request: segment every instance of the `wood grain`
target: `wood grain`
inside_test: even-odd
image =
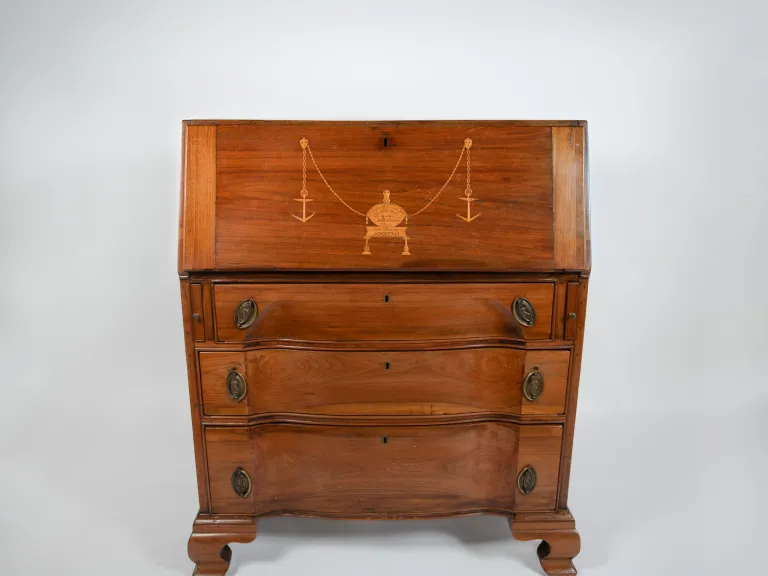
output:
[[[231,542],[247,542],[255,538],[257,517],[285,514],[339,518],[432,518],[480,513],[505,514],[516,539],[540,541],[540,564],[549,576],[577,573],[572,561],[581,548],[568,500],[590,265],[587,128],[584,121],[316,122],[194,120],[183,123],[182,188],[179,228],[179,267],[190,402],[200,509],[188,547],[198,576],[223,576],[229,567]],[[383,199],[383,191],[410,216],[391,237],[370,233],[364,214]],[[324,175],[354,211],[347,209],[326,186],[310,160],[307,166],[308,220],[302,223],[290,215],[301,214],[301,138],[305,136]],[[260,309],[254,325],[240,331],[234,324],[235,307],[249,297]],[[545,377],[542,395],[532,403],[521,395],[524,376],[535,369]],[[514,316],[511,303],[522,296],[537,310],[535,326],[525,328]],[[471,138],[472,223],[465,222],[468,153],[457,163],[465,138]],[[240,402],[230,398],[226,380],[233,367],[246,378],[247,392]],[[231,474],[239,468],[247,472],[254,488],[244,499],[234,493]],[[528,465],[537,471],[536,488],[526,496],[517,487],[518,474]],[[439,199],[419,214],[455,167]],[[370,234],[370,255],[362,254],[366,232]],[[403,256],[405,228],[411,254]]]
[[[190,558],[196,565],[193,576],[224,576],[228,570],[232,554],[229,544],[234,543],[248,543],[255,539],[257,531],[256,521],[252,518],[235,517],[217,518],[201,513],[196,519],[188,545],[188,553]]]
[[[579,282],[568,282],[567,287],[564,337],[567,339],[574,339],[576,338],[580,321],[579,315],[581,311],[579,303],[580,286]]]
[[[552,270],[554,262],[551,128],[543,126],[524,126],[498,122],[479,122],[475,124],[383,122],[379,123],[232,124],[218,126],[217,147],[216,258],[217,269],[449,269]],[[447,180],[459,157],[466,138],[472,138],[471,161],[472,210],[482,216],[468,224],[456,216],[465,213],[466,166],[463,162],[439,198],[426,210],[406,223],[411,255],[402,256],[402,239],[372,239],[370,255],[363,255],[366,224],[364,213],[383,200],[383,190],[391,191],[391,201],[412,215],[425,206]],[[302,187],[302,138],[308,138],[317,164],[332,187],[359,215],[344,206],[328,189],[310,160],[307,167],[308,213],[316,214],[305,224],[291,217],[302,212],[299,194]]]
[[[200,284],[191,284],[190,289],[192,317],[193,338],[197,342],[205,341],[205,330],[203,304],[202,288]]]
[[[513,424],[529,425],[540,424],[563,425],[566,421],[565,415],[518,415],[509,413],[474,412],[468,413],[441,415],[338,415],[287,413],[265,413],[248,416],[228,416],[224,415],[212,416],[204,415],[202,419],[203,425],[221,427],[258,426],[270,424],[286,424],[359,427],[372,426],[443,426],[457,424],[481,423],[492,421]]]
[[[190,285],[187,278],[181,277],[180,282],[183,336],[185,343],[188,386],[194,446],[199,505],[201,510],[207,509],[209,504],[208,491],[208,482],[206,458],[204,450],[204,438],[201,420],[202,412],[202,403],[199,393],[198,373],[196,363],[194,338],[193,334],[191,304]]]
[[[482,348],[450,351],[380,352],[256,350],[245,353],[200,352],[200,364],[204,413],[208,415],[255,415],[273,413],[344,415],[441,415],[483,412],[528,415],[558,415],[564,413],[569,361],[569,351],[527,351],[505,348]],[[244,374],[249,385],[246,397],[238,403],[227,394],[226,379],[232,367]],[[543,393],[533,402],[526,400],[521,392],[525,375],[537,368],[545,378]]]
[[[542,568],[548,576],[576,575],[577,573],[572,561],[578,554],[581,548],[580,537],[575,527],[575,523],[570,513],[565,509],[554,514],[530,513],[520,513],[510,516],[509,521],[511,530],[514,538],[521,541],[542,540],[538,548],[538,555]]]
[[[244,353],[228,352],[201,352],[199,356],[201,384],[204,414],[211,415],[249,415],[253,409],[249,406],[250,399],[269,382],[260,381],[253,372],[249,374],[246,368]],[[233,368],[245,377],[249,385],[246,397],[239,401],[234,400],[228,393],[227,378]]]
[[[279,424],[245,428],[207,428],[206,432],[213,513],[266,515],[284,513],[332,517],[387,518],[423,517],[486,510],[511,512],[517,509],[552,510],[555,506],[562,427],[556,426],[524,427],[494,422],[475,424],[427,427],[361,427],[307,426]],[[232,472],[239,467],[247,471],[256,489],[245,500],[234,493],[231,484]],[[527,465],[535,465],[539,480],[535,489],[525,497],[517,490],[517,475]]]
[[[567,389],[570,361],[570,351],[553,350],[551,351],[528,351],[525,355],[525,366],[523,372],[523,377],[535,369],[539,371],[544,377],[544,389],[536,401],[531,402],[523,398],[521,400],[521,414],[526,415],[546,415],[563,414],[565,410],[565,405],[560,403],[564,398]],[[515,385],[514,391],[519,390]]]
[[[555,288],[553,308],[553,327],[552,338],[555,340],[562,340],[564,331],[564,322],[560,320],[563,316],[562,311],[565,305],[566,295],[566,283],[561,277],[555,284]]]
[[[325,341],[445,339],[471,337],[503,337],[535,340],[550,338],[551,330],[554,286],[549,283],[463,285],[439,284],[313,284],[250,284],[215,285],[214,289],[217,339],[224,342],[238,342],[266,338]],[[257,303],[259,312],[255,323],[246,330],[239,330],[233,322],[234,312],[238,304],[249,297]],[[522,327],[511,312],[511,305],[518,296],[528,299],[536,309],[536,321],[533,327]]]
[[[199,125],[234,126],[265,125],[300,126],[321,125],[328,127],[340,126],[341,127],[353,125],[360,126],[369,126],[373,127],[381,125],[382,121],[371,120],[367,121],[321,120],[269,120],[247,119],[187,119],[182,122],[188,126]],[[462,126],[467,127],[477,127],[481,128],[487,125],[505,124],[510,126],[525,127],[586,126],[588,121],[582,120],[505,120],[501,121],[495,120],[488,121],[466,120],[410,120],[404,121],[389,122],[395,124],[407,124],[416,127],[438,124],[450,127]]]
[[[554,251],[555,268],[565,270],[586,270],[588,257],[587,207],[585,189],[585,127],[552,127],[554,190],[554,226],[555,230]]]
[[[182,242],[180,271],[213,269],[215,265],[214,254],[216,202],[216,126],[187,126],[185,131],[186,137],[184,156],[185,171],[183,185],[183,234],[179,241]]]
[[[563,508],[568,508],[568,494],[570,483],[570,477],[574,436],[583,351],[585,322],[589,280],[584,277],[579,284],[577,317],[578,321],[575,337],[576,341],[573,350],[570,369],[568,394],[566,410],[567,420],[563,442],[563,450],[561,468],[561,477],[559,497],[559,505]]]
[[[207,281],[202,284],[203,296],[203,317],[205,329],[205,337],[206,341],[212,341],[215,339],[214,318],[214,310],[212,288],[210,281]]]
[[[189,272],[188,277],[194,282],[221,284],[287,284],[299,282],[309,284],[362,284],[366,283],[413,284],[435,283],[439,284],[518,283],[552,283],[572,281],[578,282],[584,274],[577,272],[506,272],[480,271],[468,272],[446,271],[412,271],[400,270],[396,272],[376,271],[343,271],[339,270],[299,271],[264,270],[245,272]]]

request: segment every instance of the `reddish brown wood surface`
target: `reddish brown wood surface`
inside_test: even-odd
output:
[[[567,340],[576,338],[578,328],[581,323],[579,318],[580,310],[579,300],[580,288],[579,282],[568,282],[567,287],[564,336]]]
[[[253,397],[260,393],[263,387],[272,385],[267,381],[263,381],[257,378],[255,373],[248,373],[245,361],[246,355],[241,352],[200,352],[199,360],[201,384],[204,413],[208,415],[249,415],[253,409],[250,405]],[[250,382],[245,398],[239,401],[234,400],[229,393],[227,382],[227,377],[233,368]]]
[[[554,514],[536,512],[532,513],[520,513],[510,516],[509,521],[511,530],[515,539],[523,541],[536,540],[542,540],[538,548],[538,554],[542,568],[548,576],[576,575],[577,572],[572,561],[578,554],[581,546],[580,537],[575,528],[575,523],[570,513],[565,509]]]
[[[552,127],[553,155],[554,195],[555,261],[556,269],[575,270],[589,269],[587,252],[588,234],[589,236],[585,187],[585,127]]]
[[[291,124],[273,123],[218,126],[217,149],[216,264],[218,269],[246,268],[425,269],[553,269],[552,136],[550,128],[479,122],[474,125],[442,123],[412,125],[406,122],[377,123],[319,123]],[[371,255],[363,255],[366,211],[383,200],[383,190],[390,190],[392,201],[412,215],[425,206],[447,180],[457,162],[466,138],[472,138],[471,163],[472,210],[482,216],[468,224],[457,216],[465,214],[466,167],[462,162],[442,195],[423,212],[407,220],[411,256],[402,256],[401,241],[382,239],[371,240]],[[318,166],[333,189],[357,214],[346,207],[330,192],[310,161],[307,168],[308,212],[316,215],[304,223],[290,216],[302,212],[301,203],[296,201],[302,186],[302,138],[307,138]]]
[[[433,415],[483,412],[521,414],[558,415],[564,412],[570,352],[558,350],[529,352],[508,348],[480,348],[478,349],[400,352],[361,352],[288,350],[256,350],[245,353],[200,352],[200,364],[204,413],[210,415],[233,415],[273,413],[293,413],[343,415]],[[534,401],[525,400],[522,390],[525,377],[535,369],[543,375],[545,383],[541,395]],[[248,393],[238,402],[229,395],[226,383],[228,374],[234,367],[248,381]]]
[[[219,518],[204,514],[199,514],[193,526],[193,532],[188,543],[189,558],[196,564],[193,576],[224,576],[228,570],[232,554],[229,544],[236,543],[247,543],[253,541],[256,536],[256,522],[253,518],[245,517],[235,517]]]
[[[200,508],[188,549],[198,576],[224,576],[232,553],[227,544],[253,540],[258,516],[285,514],[346,518],[428,518],[485,512],[507,514],[515,538],[542,541],[538,551],[543,570],[551,576],[576,573],[572,560],[581,544],[567,505],[584,334],[590,254],[586,122],[314,122],[190,121],[184,123],[179,252],[183,318]],[[410,217],[383,234],[380,224],[365,221],[368,209],[384,200],[383,192]],[[306,138],[323,174],[352,210],[334,196],[307,157],[307,217],[302,223],[291,215],[302,215],[302,137]],[[258,314],[252,326],[242,330],[233,323],[236,306],[248,297],[258,304]],[[535,369],[545,377],[542,395],[532,402],[522,397],[524,376]],[[537,314],[534,326],[526,327],[514,316],[512,303],[520,296],[531,301]],[[226,378],[233,368],[245,378],[248,391],[239,402],[231,397]],[[239,468],[247,472],[253,487],[245,499],[233,492],[232,473]],[[537,470],[536,489],[524,496],[516,482],[525,467]],[[472,202],[466,202],[467,159],[471,157]],[[438,198],[434,198],[455,165],[455,172]],[[370,255],[363,254],[367,234]]]
[[[576,332],[574,336],[576,340],[572,355],[569,379],[567,406],[567,422],[565,428],[561,469],[561,477],[559,497],[559,505],[564,509],[568,507],[568,494],[570,483],[570,476],[578,397],[584,341],[584,334],[589,278],[585,278],[580,282],[578,293],[577,325]]]
[[[551,510],[555,507],[562,429],[558,426],[528,426],[487,422],[478,424],[422,427],[374,427],[308,426],[276,424],[246,428],[206,428],[206,440],[209,466],[212,512],[238,514],[293,513],[333,517],[397,518],[427,516],[476,511]],[[239,468],[246,470],[255,488],[247,498],[240,498],[232,488],[232,473]],[[516,478],[525,466],[534,466],[539,477],[535,489],[527,495],[520,494]]]
[[[196,342],[200,342],[205,341],[205,330],[203,304],[202,288],[200,284],[191,284],[190,289],[192,317],[191,316],[192,323],[193,337]]]
[[[216,208],[216,126],[200,126],[188,126],[185,131],[186,137],[184,152],[184,161],[185,171],[183,175],[182,198],[182,212],[181,217],[183,232],[181,238],[179,271],[214,269],[215,216]]]
[[[551,333],[554,284],[503,284],[442,285],[434,284],[348,284],[344,285],[322,284],[249,285],[245,284],[218,285],[214,287],[217,336],[220,341],[231,342],[273,338],[324,341],[353,340],[420,340],[483,337],[501,337],[531,339],[547,339]],[[251,327],[244,331],[234,325],[234,313],[238,305],[249,297],[258,304],[258,317]],[[512,304],[517,297],[527,298],[536,309],[536,321],[533,327],[522,327],[512,314]]]
[[[183,335],[185,343],[189,397],[191,413],[193,438],[195,449],[195,458],[199,504],[201,509],[207,509],[209,505],[208,494],[208,483],[206,457],[204,450],[204,438],[201,420],[202,412],[202,400],[199,394],[199,387],[198,372],[196,367],[195,350],[191,304],[190,285],[187,278],[181,277],[180,283]]]

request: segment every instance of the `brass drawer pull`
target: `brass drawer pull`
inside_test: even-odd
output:
[[[251,478],[245,470],[238,468],[232,475],[232,486],[235,493],[242,498],[247,498],[251,492],[252,486]]]
[[[544,378],[538,368],[535,368],[527,374],[524,380],[522,388],[523,394],[526,400],[530,402],[535,402],[542,393],[544,385]]]
[[[234,314],[234,320],[235,326],[239,329],[245,329],[252,325],[258,314],[258,308],[254,300],[249,298],[241,302],[237,307]]]
[[[229,395],[234,401],[239,402],[245,397],[247,390],[247,382],[244,376],[233,367],[227,376],[226,382]]]
[[[530,327],[534,326],[536,319],[536,313],[534,308],[530,301],[523,297],[519,297],[514,300],[512,308],[513,308],[513,313],[518,322],[525,327]]]
[[[519,491],[524,495],[527,495],[535,489],[537,481],[537,474],[535,470],[532,466],[527,466],[519,474],[517,482]]]

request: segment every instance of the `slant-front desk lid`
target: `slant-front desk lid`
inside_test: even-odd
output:
[[[289,122],[285,121],[189,121],[183,122],[183,169],[179,271],[316,270],[586,271],[590,268],[586,176],[586,121]]]

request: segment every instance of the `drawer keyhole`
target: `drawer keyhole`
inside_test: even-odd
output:
[[[384,298],[384,302],[387,303],[389,302],[389,295],[385,295]]]
[[[386,437],[382,437],[381,442],[386,445],[387,443],[388,445],[388,437],[384,436]]]
[[[386,362],[385,365],[385,370],[390,370],[390,362]]]

